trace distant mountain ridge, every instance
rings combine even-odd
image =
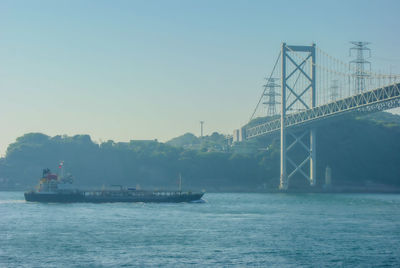
[[[243,142],[239,145],[248,149],[246,154],[226,145],[226,135],[215,133],[201,138],[188,133],[164,143],[153,140],[122,142],[109,141],[98,143],[93,142],[89,135],[78,135],[72,136],[60,135],[52,137],[41,133],[29,133],[20,137],[7,148],[6,156],[0,159],[0,189],[25,189],[35,186],[43,168],[49,168],[57,172],[59,161],[63,160],[67,171],[73,174],[76,185],[84,187],[100,187],[104,185],[118,184],[153,189],[178,189],[178,174],[182,174],[184,189],[218,191],[275,191],[279,184],[279,167],[280,143],[278,138],[264,137]],[[338,189],[400,189],[400,116],[382,112],[363,116],[348,115],[317,126],[317,185],[315,189],[323,189],[324,185],[325,168],[329,166],[332,170],[332,185]],[[301,177],[293,177],[290,182],[290,188],[311,191],[306,180]],[[302,151],[297,149],[293,151],[294,158]]]

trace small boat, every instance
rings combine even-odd
[[[193,192],[189,191],[185,192],[181,190],[181,177],[178,191],[160,191],[140,190],[136,188],[127,188],[118,185],[120,189],[84,190],[75,189],[68,187],[63,187],[63,185],[72,183],[72,177],[68,176],[65,178],[52,173],[49,169],[43,169],[43,175],[36,189],[24,193],[25,200],[31,202],[62,203],[84,202],[93,203],[120,202],[146,202],[163,203],[167,202],[174,203],[199,201],[205,193],[201,192]],[[60,164],[61,169],[63,164]]]

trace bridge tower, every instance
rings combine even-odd
[[[311,109],[316,107],[316,80],[315,65],[316,59],[315,44],[308,46],[289,46],[282,42],[281,51],[281,117],[280,121],[281,125],[280,129],[281,133],[280,184],[280,189],[285,191],[288,187],[290,178],[297,173],[302,174],[309,181],[311,185],[315,185],[316,181],[316,134],[315,129],[311,128],[301,132],[290,129],[286,129],[285,122],[287,114],[296,107],[299,109]],[[298,164],[287,155],[295,145],[298,145],[304,149],[307,154]],[[309,162],[309,174],[303,171],[303,167]],[[303,81],[300,86],[296,86],[299,79]],[[289,175],[287,172],[289,170],[287,166],[288,162],[291,167]],[[287,137],[291,138],[291,143],[287,144]],[[309,139],[309,141],[304,141],[304,139]]]

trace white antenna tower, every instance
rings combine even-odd
[[[199,134],[201,134],[200,137],[203,138],[203,129],[204,121],[200,121],[201,129],[200,128],[201,133]]]

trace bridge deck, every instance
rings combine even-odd
[[[286,128],[288,128],[314,122],[314,121],[326,119],[333,116],[337,116],[346,113],[356,111],[374,112],[394,108],[400,106],[400,83],[395,84],[363,92],[359,94],[332,102],[310,109],[287,115],[284,120]],[[246,129],[244,138],[249,139],[279,131],[281,126],[281,119],[277,119]]]

